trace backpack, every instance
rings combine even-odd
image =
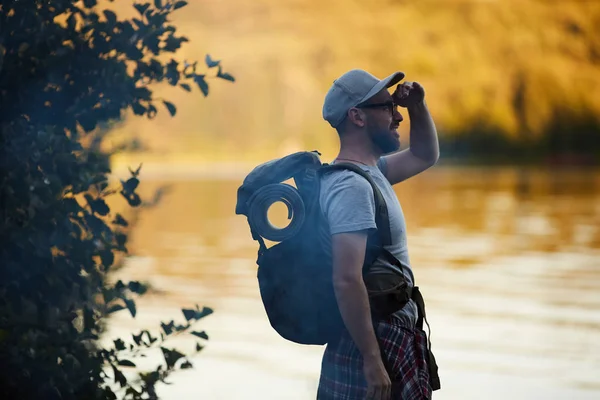
[[[324,174],[341,169],[350,170],[364,177],[372,185],[375,201],[377,230],[368,237],[363,273],[368,291],[372,309],[375,315],[388,315],[402,308],[409,300],[411,295],[399,261],[382,247],[391,243],[387,208],[383,196],[369,174],[356,165],[348,163],[325,164],[320,162],[318,151],[296,153],[259,165],[248,174],[239,188],[236,213],[247,217],[253,239],[259,242],[257,275],[262,303],[271,325],[283,338],[300,344],[323,345],[338,337],[343,324],[333,289],[331,243],[327,221],[319,203],[320,179]],[[270,205],[278,201],[284,202],[288,209],[289,225],[282,229],[273,227],[266,216]],[[278,242],[268,249],[265,240]],[[284,182],[292,179],[296,186]]]
[[[377,230],[368,237],[363,272],[363,278],[367,289],[374,324],[378,318],[387,316],[403,308],[410,299],[415,301],[418,311],[417,327],[423,330],[423,322],[427,323],[423,298],[418,287],[409,288],[404,276],[402,263],[383,247],[392,243],[387,207],[382,194],[370,175],[354,164],[346,163],[327,164],[320,161],[320,154],[317,150],[299,152],[267,162],[256,167],[247,175],[237,192],[236,215],[246,215],[253,239],[259,243],[257,275],[261,299],[270,324],[280,336],[295,343],[309,345],[324,345],[337,339],[344,327],[333,288],[331,242],[327,220],[320,206],[320,180],[323,175],[336,170],[350,170],[365,178],[373,189],[376,210],[375,215]],[[282,229],[275,228],[268,220],[267,213],[271,204],[282,201],[288,208],[289,225]],[[427,348],[429,380],[433,391],[441,389],[437,363],[432,352],[429,336]],[[265,239],[277,243],[268,248]],[[284,182],[293,180],[295,186]]]

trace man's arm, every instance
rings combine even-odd
[[[411,125],[410,132],[410,148],[384,157],[387,166],[386,171],[386,176],[392,185],[401,182],[426,170],[435,164],[439,158],[439,145],[436,127],[424,100],[416,104],[407,107]]]
[[[332,236],[333,276],[333,284],[341,315],[346,327],[366,362],[376,360],[381,362],[381,352],[374,331],[367,291],[362,276],[362,268],[364,263],[367,240],[366,232],[353,232],[336,234]]]
[[[334,290],[341,315],[345,326],[363,358],[363,371],[367,384],[368,399],[389,400],[391,388],[390,376],[386,370],[373,325],[369,300],[362,273],[365,257],[368,232],[376,228],[375,217],[375,203],[372,188],[365,179],[351,172],[340,174],[340,178],[325,191],[326,195],[323,206],[329,222],[331,235],[333,269],[332,276]]]

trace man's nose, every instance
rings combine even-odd
[[[400,112],[396,110],[394,114],[394,119],[399,122],[402,122],[403,121],[403,117],[401,113]]]

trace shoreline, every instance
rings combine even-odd
[[[139,160],[130,159],[126,160],[122,159],[111,161],[111,175],[120,178],[130,177],[129,168],[135,169],[142,163],[140,175],[142,179],[181,178],[242,179],[258,165],[275,157],[252,161],[188,160],[166,160],[151,159],[145,162],[146,156],[140,156]],[[497,163],[484,164],[472,162],[457,162],[453,160],[439,161],[432,171],[438,170],[493,171],[509,170],[529,172],[565,173],[583,171],[590,173],[596,171],[600,175],[600,166],[576,165],[521,164],[523,165]]]

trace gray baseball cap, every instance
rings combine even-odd
[[[347,72],[335,80],[325,97],[322,113],[325,120],[329,122],[332,127],[336,128],[344,119],[349,109],[358,105],[364,102],[382,90],[390,87],[401,81],[406,75],[402,72],[395,72],[381,81],[373,75],[363,70],[358,69],[354,69]]]

